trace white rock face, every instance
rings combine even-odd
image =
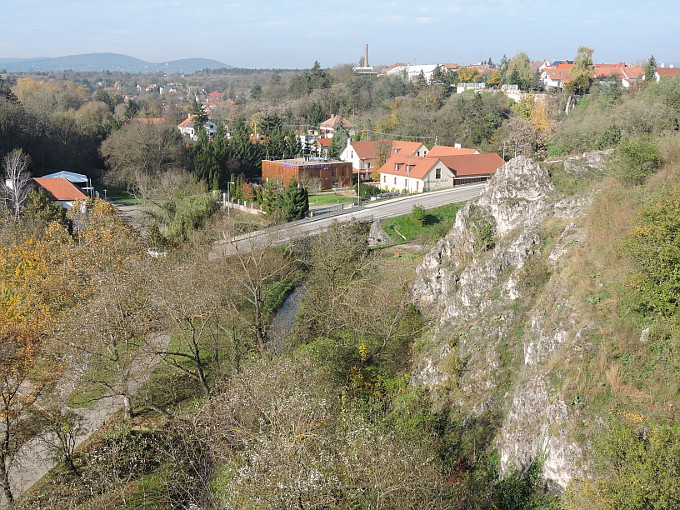
[[[575,356],[588,347],[586,339],[592,324],[583,324],[560,278],[562,267],[585,236],[579,223],[593,196],[564,197],[556,191],[547,171],[528,158],[518,157],[501,167],[483,194],[460,210],[453,228],[429,253],[417,269],[417,276],[411,290],[413,301],[438,321],[431,339],[415,357],[413,383],[426,385],[435,395],[447,392],[446,402],[452,402],[473,417],[492,409],[506,409],[506,414],[495,444],[501,455],[501,472],[513,467],[523,469],[544,452],[547,456],[542,475],[555,489],[563,489],[582,468],[580,447],[569,438],[568,432],[575,419],[573,411],[550,381],[551,361],[557,354]],[[577,161],[569,161],[570,172],[577,173],[581,164],[593,168],[602,167],[607,154],[592,153]],[[559,230],[550,236],[546,234],[546,219]],[[493,243],[483,236],[493,232]],[[460,363],[451,361],[456,355]]]

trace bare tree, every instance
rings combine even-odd
[[[28,189],[29,177],[26,170],[30,162],[30,157],[20,149],[14,149],[3,158],[4,181],[1,188],[6,207],[14,221],[18,218],[23,204],[28,196],[29,188]]]

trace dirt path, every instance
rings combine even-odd
[[[35,438],[24,445],[15,456],[10,474],[10,483],[15,499],[28,489],[56,465],[51,460],[43,438]],[[164,350],[170,340],[170,334],[163,333],[155,336],[140,352],[133,362],[129,384],[130,392],[135,393],[149,379],[152,369],[161,361],[160,356],[152,353]],[[83,417],[83,425],[86,432],[76,440],[78,445],[84,441],[93,433],[100,429],[113,414],[123,407],[122,398],[118,397],[101,399],[90,407],[73,410]],[[66,377],[58,391],[69,391],[65,388],[73,383]],[[0,501],[0,508],[6,508],[6,502],[4,496]]]

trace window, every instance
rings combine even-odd
[[[395,175],[394,180],[394,184],[396,187],[397,182],[397,178]]]
[[[435,177],[437,179],[441,179],[441,168],[436,168]]]
[[[367,164],[367,168],[370,169],[371,168],[371,164],[369,161]]]
[[[350,158],[354,158],[354,154],[353,151],[350,151]]]

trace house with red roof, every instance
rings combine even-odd
[[[76,200],[84,200],[88,197],[65,177],[35,177],[32,181],[34,188],[42,188],[52,196],[54,201],[66,209],[70,209],[74,204]]]
[[[390,157],[380,169],[380,188],[386,190],[407,191],[413,193],[449,188],[461,184],[483,182],[489,179],[505,162],[498,154],[463,154],[434,157],[427,156],[423,157],[401,154],[396,154]]]
[[[381,163],[394,154],[411,155],[419,157],[425,156],[428,152],[427,147],[420,142],[416,142],[400,141],[396,140],[392,141],[387,140],[355,142],[348,138],[347,145],[338,158],[343,161],[351,162],[355,173],[363,181],[370,180],[370,174],[375,171],[379,170]]]
[[[680,76],[680,68],[674,68],[670,67],[666,68],[662,67],[656,67],[654,75],[655,81],[658,82],[663,78],[669,79]]]
[[[330,118],[324,121],[320,125],[321,137],[332,138],[335,130],[340,126],[348,132],[350,136],[354,136],[358,130],[357,126],[348,120],[338,115],[333,114]]]
[[[177,126],[181,134],[195,141],[197,140],[198,136],[195,126],[195,121],[198,115],[193,115],[189,114],[188,117]],[[217,125],[213,122],[207,119],[203,126],[207,133],[209,137],[214,137],[217,131]]]

